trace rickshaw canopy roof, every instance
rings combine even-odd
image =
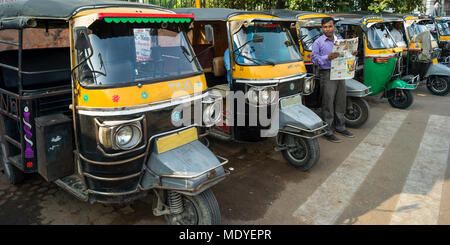
[[[164,9],[154,5],[133,3],[129,2],[112,0],[13,0],[4,3],[0,3],[0,29],[18,29],[27,27],[27,20],[32,19],[63,20],[67,20],[82,10],[111,7],[132,7],[156,9]]]
[[[324,14],[308,11],[300,11],[284,9],[273,9],[265,11],[270,14],[281,18],[297,20],[300,17],[306,15],[322,15]]]
[[[238,15],[246,14],[250,14],[271,15],[266,12],[250,11],[241,10],[224,8],[175,8],[177,9],[172,9],[175,13],[180,14],[195,14],[195,21],[228,21],[232,17]]]

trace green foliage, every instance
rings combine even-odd
[[[295,10],[322,12],[333,12],[356,11],[358,10],[379,13],[390,8],[394,10],[395,13],[410,13],[417,8],[423,12],[425,8],[422,0],[339,0],[257,0],[200,0],[203,7],[210,8],[214,7],[250,10],[284,9],[283,8]],[[195,7],[195,0],[143,0],[144,3],[152,4],[162,6],[168,8]],[[123,0],[126,1],[139,2],[139,0]]]
[[[374,2],[373,2],[368,6],[368,10],[370,10],[376,13],[380,13],[381,12],[387,8],[389,7],[392,2],[392,0],[374,0]]]

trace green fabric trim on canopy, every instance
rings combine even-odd
[[[149,17],[105,17],[104,20],[108,23],[113,23],[111,22],[118,23],[146,23],[162,23],[160,22],[169,23],[188,23],[192,20],[189,18],[169,18]]]

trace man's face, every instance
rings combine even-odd
[[[402,27],[402,23],[399,22],[395,22],[394,25],[395,28],[400,31]]]
[[[330,20],[330,21],[322,25],[322,30],[324,34],[328,37],[333,37],[335,29],[335,28],[334,24],[332,20]]]

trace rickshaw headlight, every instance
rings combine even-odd
[[[314,86],[314,82],[313,77],[308,77],[306,78],[305,78],[303,86],[303,94],[308,94],[312,93]]]
[[[205,124],[205,126],[209,127],[214,125],[220,121],[222,112],[221,103],[223,102],[219,101],[217,101],[214,103],[205,105],[203,113],[203,120]]]
[[[117,129],[114,135],[115,142],[114,146],[120,149],[124,150],[128,150],[133,148],[140,143],[140,142],[142,138],[142,134],[139,126],[137,123],[133,123],[135,124],[132,124],[121,126]]]
[[[125,126],[116,132],[116,142],[117,144],[122,146],[128,144],[131,140],[133,136],[133,131],[131,127],[129,126]]]
[[[259,102],[262,104],[271,104],[274,100],[275,99],[274,92],[274,88],[272,87],[267,87],[259,91]]]
[[[252,87],[248,90],[247,95],[247,97],[250,103],[250,104],[254,104],[254,105],[258,104],[259,91],[258,90],[256,87]]]

